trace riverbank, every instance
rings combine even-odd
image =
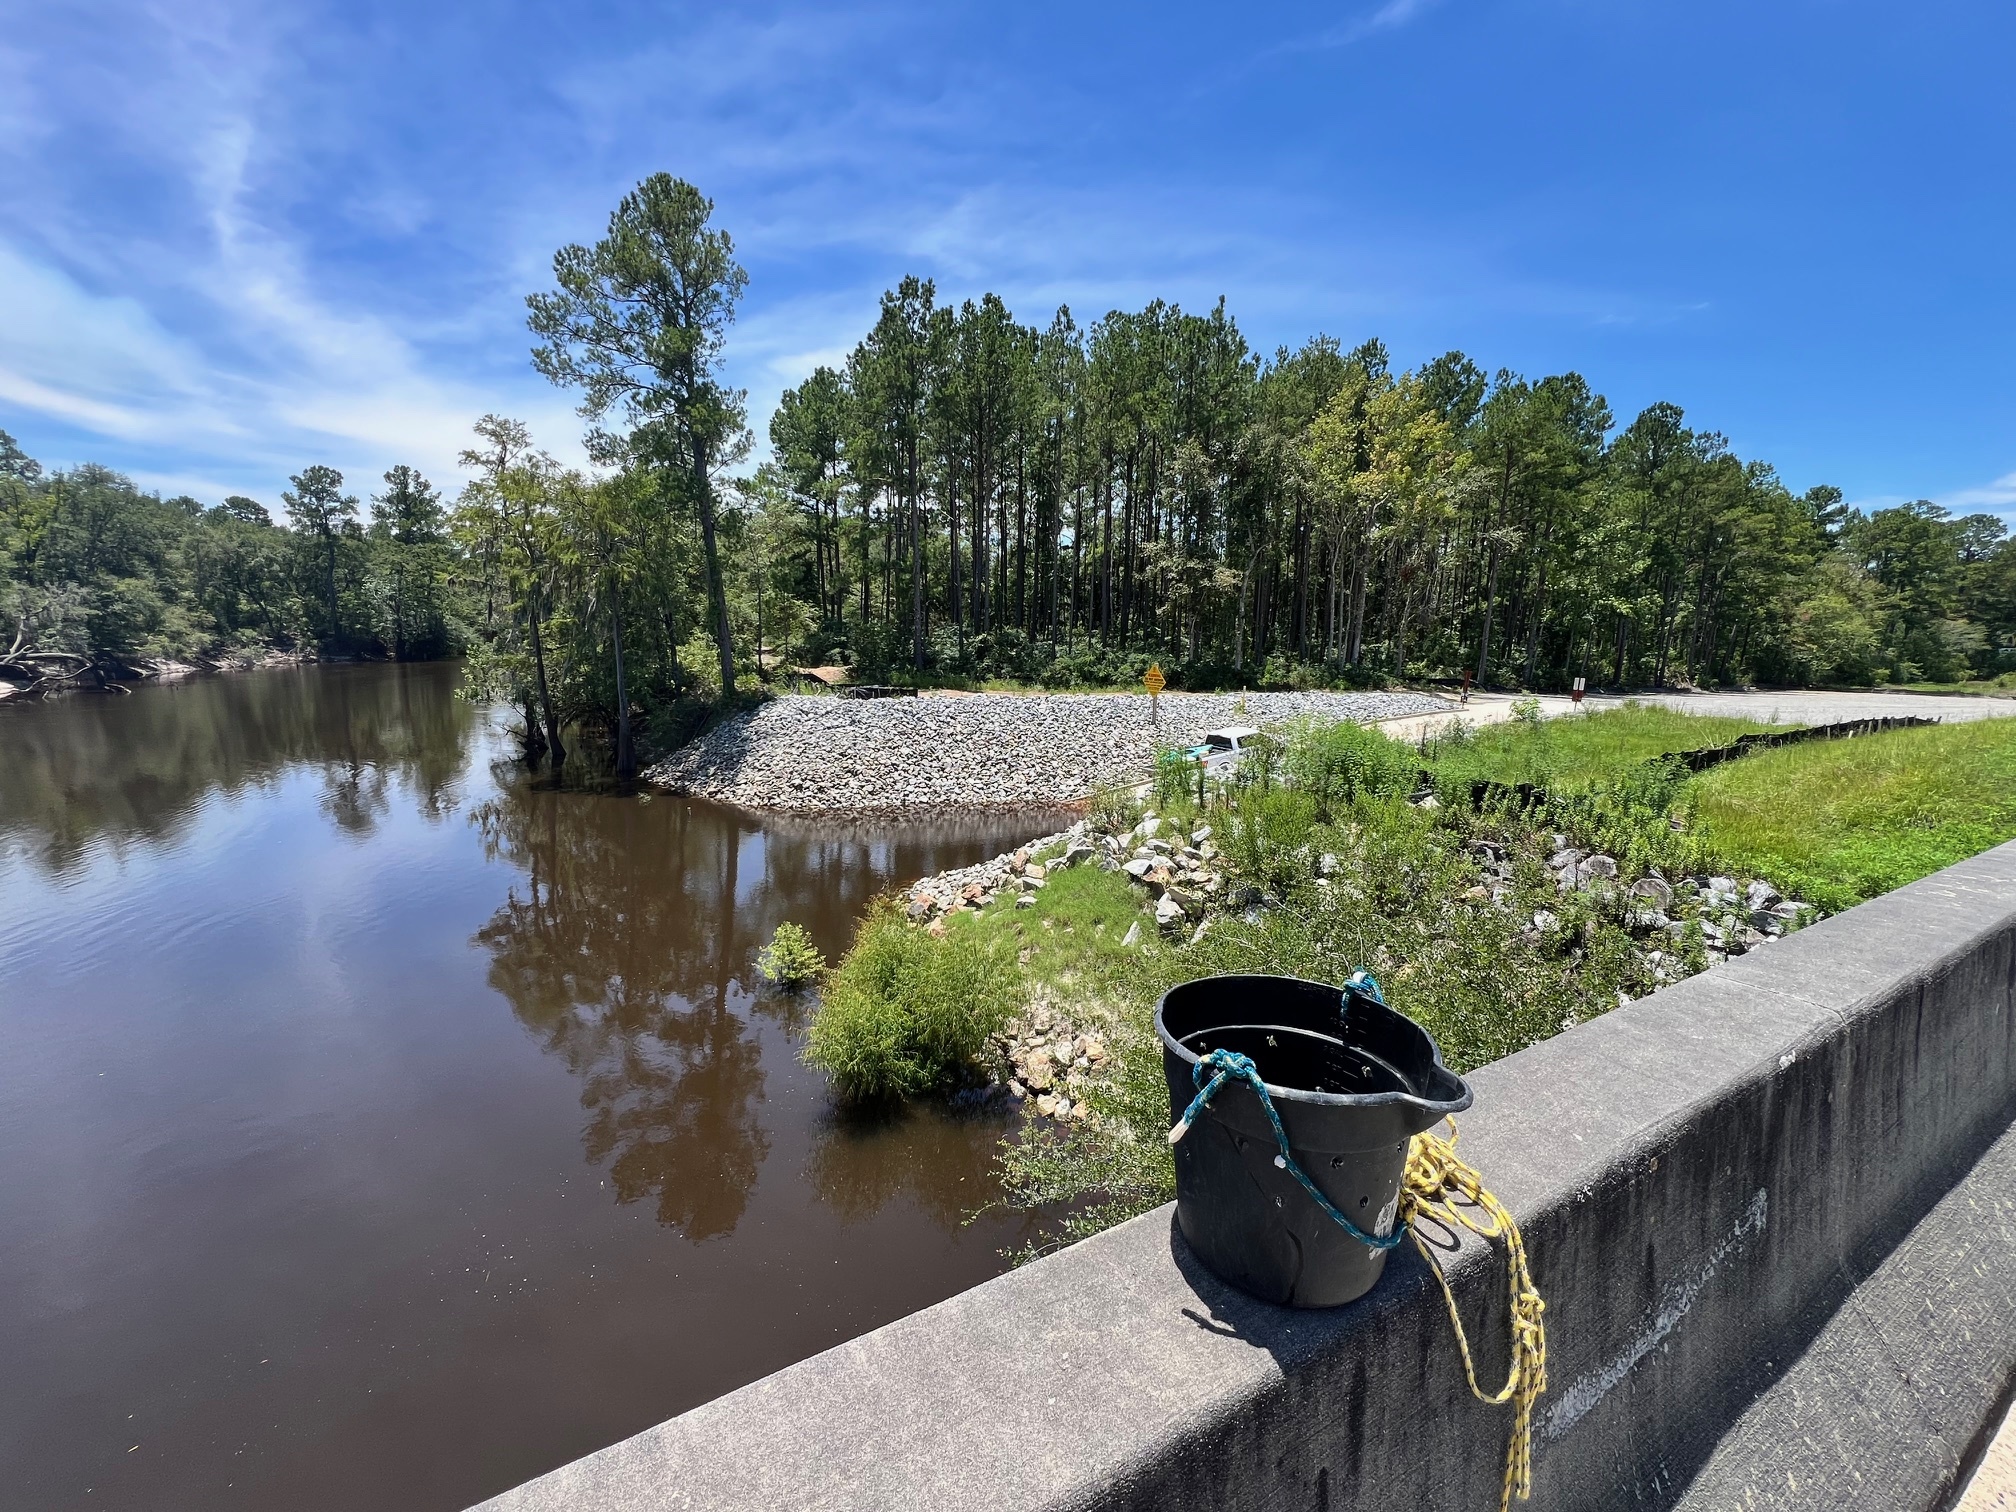
[[[10,662],[0,664],[0,702],[11,698],[22,705],[51,694],[84,693],[128,693],[146,684],[172,682],[200,676],[297,667],[318,664],[353,664],[366,659],[346,656],[324,657],[315,653],[268,648],[260,651],[238,651],[187,659],[166,657],[104,658],[94,662],[68,655],[27,653]]]
[[[929,696],[878,700],[852,700],[800,695],[782,697],[730,718],[646,771],[645,780],[669,790],[751,808],[892,811],[926,807],[1074,802],[1104,787],[1145,777],[1159,748],[1196,742],[1209,729],[1235,724],[1265,725],[1302,715],[1363,722],[1450,709],[1449,701],[1426,693],[1303,693],[1163,695],[1158,713],[1142,694]]]
[[[1092,1116],[1090,1085],[1115,1071],[1106,1051],[1121,1007],[1090,985],[1110,975],[1129,976],[1128,958],[1148,953],[1179,961],[1227,924],[1267,937],[1283,910],[1315,914],[1338,893],[1362,895],[1368,885],[1335,850],[1315,854],[1307,875],[1263,888],[1218,847],[1218,825],[1243,823],[1235,813],[1157,812],[1144,801],[1084,821],[973,866],[919,880],[904,895],[906,918],[940,939],[964,927],[1011,939],[1023,1006],[993,1038],[983,1069],[990,1080],[1043,1116],[1083,1122]],[[1570,1023],[1750,952],[1819,917],[1815,904],[1789,899],[1763,874],[1665,873],[1577,845],[1545,822],[1478,824],[1443,814],[1433,802],[1405,805],[1413,814],[1358,812],[1350,826],[1357,839],[1368,825],[1418,828],[1454,861],[1415,905],[1493,914],[1512,945],[1557,954],[1565,972],[1592,946],[1609,959],[1610,993],[1567,1015]],[[1380,944],[1365,958],[1384,972],[1395,956]],[[1415,970],[1403,959],[1398,981]],[[1244,835],[1226,838],[1249,851]]]
[[[1016,1204],[1070,1212],[1056,1238],[1076,1238],[1167,1198],[1167,1095],[1150,1018],[1166,988],[1208,974],[1262,971],[1340,982],[1360,967],[1375,973],[1393,1004],[1430,1029],[1455,1069],[1472,1069],[1776,940],[1832,912],[2016,834],[2016,726],[1997,720],[1782,746],[1698,773],[1647,757],[1722,744],[1754,723],[1630,707],[1558,724],[1523,717],[1490,732],[1431,741],[1424,758],[1438,776],[1439,800],[1416,792],[1422,753],[1365,729],[1299,730],[1282,758],[1297,785],[1230,792],[1201,811],[1188,790],[1104,795],[1085,822],[955,875],[925,878],[863,929],[926,932],[949,958],[968,954],[1015,978],[1016,1010],[989,1020],[984,1048],[945,1071],[950,1083],[990,1081],[1037,1115],[1003,1149]],[[1843,867],[1844,834],[1911,839],[1885,848],[1892,864],[1880,878]],[[1477,810],[1469,801],[1475,777],[1546,781],[1536,806],[1513,791]]]

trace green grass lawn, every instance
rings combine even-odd
[[[1781,887],[1833,909],[1848,907],[2016,837],[2016,720],[1984,720],[1779,748],[1715,768],[1688,784],[1693,834],[1725,864],[1769,876]]]
[[[1529,783],[1552,788],[1573,788],[1615,777],[1628,768],[1658,755],[1729,744],[1739,736],[1774,728],[1766,723],[1740,718],[1703,716],[1630,702],[1616,709],[1535,721],[1520,720],[1458,732],[1430,743],[1428,761],[1441,783],[1458,793],[1480,779],[1509,784]]]

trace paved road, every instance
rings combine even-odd
[[[1691,712],[1816,724],[1880,717],[1928,716],[1948,722],[2016,716],[2016,699],[1877,692],[1763,691],[1727,693],[1685,693],[1653,695],[1644,700]],[[1622,699],[1591,700],[1601,706],[1613,706]]]
[[[1706,715],[1746,717],[1761,721],[1813,725],[1880,717],[1924,716],[1950,722],[2016,716],[2016,699],[1873,692],[1767,691],[1644,694],[1636,700]],[[1380,727],[1396,738],[1412,740],[1461,718],[1477,726],[1509,720],[1515,700],[1511,695],[1478,693],[1466,708],[1454,713],[1411,716],[1380,722]],[[1574,712],[1575,704],[1566,696],[1544,696],[1539,700],[1543,714],[1552,718]],[[1583,709],[1615,708],[1627,700],[1608,696],[1587,698]]]

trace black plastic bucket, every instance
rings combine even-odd
[[[1215,976],[1173,988],[1162,997],[1156,1016],[1174,1118],[1180,1120],[1199,1090],[1192,1073],[1202,1056],[1219,1049],[1251,1058],[1286,1131],[1293,1159],[1332,1204],[1367,1234],[1384,1237],[1393,1233],[1409,1139],[1472,1103],[1468,1084],[1442,1064],[1435,1042],[1421,1027],[1367,993],[1287,977]],[[1387,1252],[1355,1238],[1322,1209],[1285,1166],[1276,1165],[1279,1146],[1264,1105],[1248,1082],[1230,1078],[1174,1146],[1178,1225],[1193,1251],[1221,1279],[1268,1302],[1301,1307],[1332,1307],[1365,1295],[1382,1274]]]

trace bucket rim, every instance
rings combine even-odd
[[[1446,1066],[1435,1037],[1416,1021],[1387,1004],[1365,998],[1418,1032],[1429,1048],[1433,1069],[1452,1078],[1460,1092],[1453,1099],[1439,1100],[1397,1090],[1372,1093],[1330,1093],[1263,1082],[1270,1097],[1322,1107],[1369,1109],[1397,1105],[1411,1106],[1440,1119],[1469,1109],[1475,1097],[1466,1079]],[[1294,984],[1336,994],[1340,999],[1351,995],[1342,987],[1305,978],[1272,973],[1220,973],[1173,985],[1158,997],[1154,1018],[1154,1028],[1163,1048],[1194,1068],[1202,1058],[1182,1044],[1167,1029],[1164,1016],[1170,995],[1205,983],[1258,982]]]

